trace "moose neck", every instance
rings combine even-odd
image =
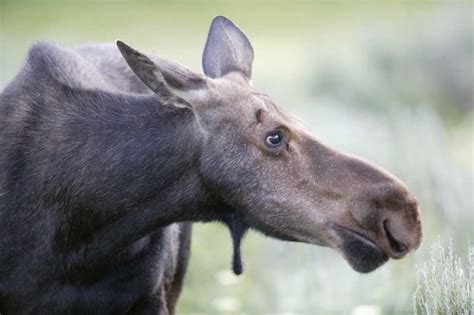
[[[82,104],[95,104],[98,110],[86,111],[72,119],[68,132],[82,139],[64,139],[65,143],[73,141],[83,144],[75,147],[71,164],[66,166],[74,170],[68,177],[58,183],[72,183],[71,187],[64,188],[70,192],[67,212],[62,225],[66,228],[57,235],[57,240],[68,240],[60,248],[73,253],[85,245],[89,263],[93,263],[110,256],[143,237],[168,224],[185,221],[207,221],[219,218],[217,202],[209,195],[201,182],[199,174],[199,160],[203,139],[196,122],[193,112],[189,109],[160,104],[157,98],[153,96],[122,95],[118,97],[111,94],[93,92],[83,93],[78,97],[74,97],[76,108]]]

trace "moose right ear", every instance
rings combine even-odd
[[[252,69],[252,65],[254,57],[253,49],[249,40],[245,34],[230,20],[222,16],[218,16],[212,21],[205,47],[203,55],[203,68],[206,75],[212,78],[216,78],[221,77],[231,72],[239,72],[247,81],[251,81]]]
[[[192,105],[196,96],[203,94],[201,93],[194,93],[198,90],[207,89],[206,78],[189,70],[183,66],[175,62],[156,56],[148,56],[138,51],[118,39],[116,43],[119,50],[127,63],[140,80],[154,92],[162,98],[179,103],[183,103],[182,99],[186,105]]]

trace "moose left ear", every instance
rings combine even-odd
[[[164,59],[154,55],[146,55],[138,51],[119,40],[115,43],[126,61],[132,70],[143,83],[162,98],[174,101],[185,100],[188,104],[192,104],[193,98],[201,94],[195,90],[202,90],[207,88],[206,79],[202,76],[191,71],[176,62]]]
[[[239,72],[247,81],[251,81],[252,69],[252,65],[254,57],[253,49],[249,40],[243,32],[230,20],[222,16],[218,16],[212,22],[209,32],[203,55],[203,68],[206,75],[212,78],[216,78],[221,77],[231,72]]]

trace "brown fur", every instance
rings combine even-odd
[[[193,74],[182,66],[155,56],[146,56],[120,42],[119,48],[132,69],[142,81],[158,94],[172,94],[179,102],[191,108],[198,122],[199,132],[205,137],[200,165],[203,178],[229,205],[238,210],[253,227],[270,235],[286,239],[307,242],[331,247],[345,252],[348,235],[341,237],[341,229],[363,237],[364,244],[377,251],[381,261],[384,256],[400,258],[419,246],[421,239],[421,229],[417,202],[402,182],[387,172],[369,162],[342,153],[326,145],[306,130],[298,121],[287,114],[266,95],[258,92],[250,85],[253,50],[247,37],[231,22],[225,18],[217,17],[212,24],[203,59],[204,70],[208,76]],[[282,135],[282,144],[273,148],[269,147],[264,139],[275,131]],[[222,47],[213,52],[212,47]],[[345,255],[350,263],[352,257]]]
[[[184,221],[221,221],[229,226],[234,244],[234,272],[241,273],[240,242],[249,227],[278,239],[328,246],[340,252],[355,270],[369,273],[391,258],[401,258],[418,247],[422,237],[418,203],[399,179],[369,162],[340,152],[323,143],[264,94],[258,92],[251,85],[253,50],[249,40],[238,27],[225,17],[216,17],[211,26],[203,57],[204,75],[195,73],[176,63],[155,55],[144,54],[119,41],[117,45],[123,60],[114,46],[111,59],[102,55],[112,46],[83,47],[76,50],[60,48],[49,44],[37,44],[31,49],[25,66],[0,96],[0,314],[83,314],[172,313],[182,285],[189,249],[189,226]]]

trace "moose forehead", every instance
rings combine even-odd
[[[306,130],[300,121],[294,117],[286,113],[277,105],[273,101],[269,95],[255,90],[247,81],[237,74],[230,74],[224,77],[216,79],[208,79],[209,94],[205,101],[204,112],[207,112],[207,116],[217,121],[222,119],[227,120],[231,123],[239,125],[243,127],[250,126],[261,123],[270,127],[279,128],[283,128],[294,131],[300,130],[304,131]]]

